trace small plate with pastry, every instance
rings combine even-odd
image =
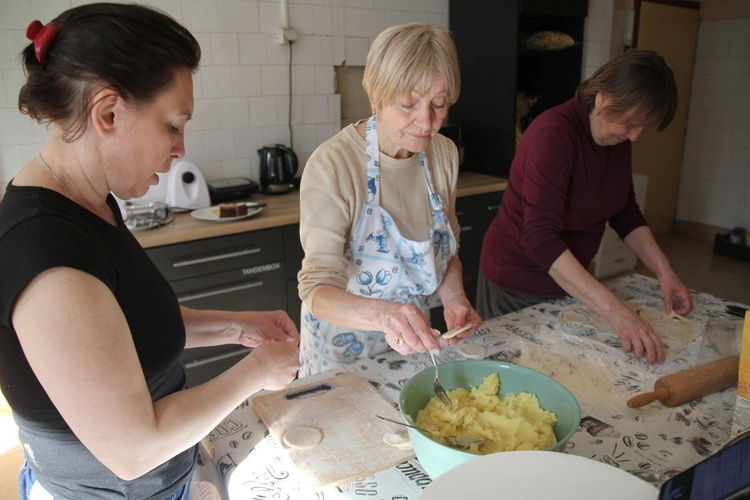
[[[205,208],[191,211],[191,216],[197,219],[216,222],[227,222],[239,220],[253,216],[262,211],[266,204],[264,203],[242,202],[229,202]]]

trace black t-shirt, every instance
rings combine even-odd
[[[185,372],[178,359],[185,346],[185,331],[178,301],[170,286],[123,223],[117,204],[111,194],[107,201],[117,217],[118,227],[113,226],[69,199],[53,191],[36,187],[20,187],[9,184],[0,208],[0,386],[19,424],[22,440],[26,437],[48,453],[41,457],[36,453],[37,464],[30,464],[35,471],[66,471],[68,477],[56,478],[43,473],[39,479],[48,490],[59,484],[66,490],[76,489],[69,482],[89,483],[80,492],[86,491],[86,487],[129,489],[129,484],[118,479],[100,464],[80,463],[95,459],[85,448],[70,450],[70,439],[76,439],[37,379],[26,359],[11,322],[12,308],[19,295],[40,272],[56,267],[68,267],[83,271],[102,281],[111,291],[125,315],[152,399],[156,400],[185,388]],[[177,456],[180,471],[171,470],[172,478],[160,478],[163,484],[148,492],[135,489],[140,494],[160,493],[160,487],[169,492],[175,481],[179,482],[187,463],[191,468],[194,449]],[[73,462],[85,477],[76,478],[70,471]]]

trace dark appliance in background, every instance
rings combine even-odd
[[[259,185],[254,181],[250,179],[241,177],[225,179],[208,182],[208,187],[211,203],[215,205],[223,202],[237,200],[247,199],[253,194],[260,190]]]
[[[298,160],[297,156],[293,150],[277,143],[275,146],[265,146],[258,150],[260,161],[260,185],[263,192],[270,194],[279,194],[288,192],[293,188],[298,167]]]
[[[464,170],[500,177],[508,177],[515,150],[517,123],[522,130],[541,112],[574,96],[581,77],[584,25],[588,10],[588,0],[463,0],[449,2],[449,27],[456,44],[461,74],[461,93],[457,102],[450,108],[449,123],[461,126],[462,141],[466,151]],[[574,41],[574,46],[561,50],[536,50],[524,48],[523,40],[530,34],[555,31],[570,36]],[[518,120],[518,99],[523,95],[537,99],[533,107],[525,118]]]

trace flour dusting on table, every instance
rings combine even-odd
[[[626,390],[617,386],[618,375],[617,370],[607,359],[600,357],[595,360],[588,357],[586,352],[580,350],[576,351],[562,340],[561,333],[552,330],[544,326],[539,326],[545,331],[540,331],[550,346],[544,350],[524,349],[518,360],[518,364],[537,370],[550,376],[562,384],[576,396],[582,408],[584,415],[592,409],[584,407],[583,400],[596,400],[598,404],[610,405],[616,407],[622,403],[623,408],[629,396]]]

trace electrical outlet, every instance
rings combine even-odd
[[[289,28],[280,28],[275,31],[274,38],[277,43],[282,45],[288,43],[292,43],[298,39],[298,34],[295,29]]]

